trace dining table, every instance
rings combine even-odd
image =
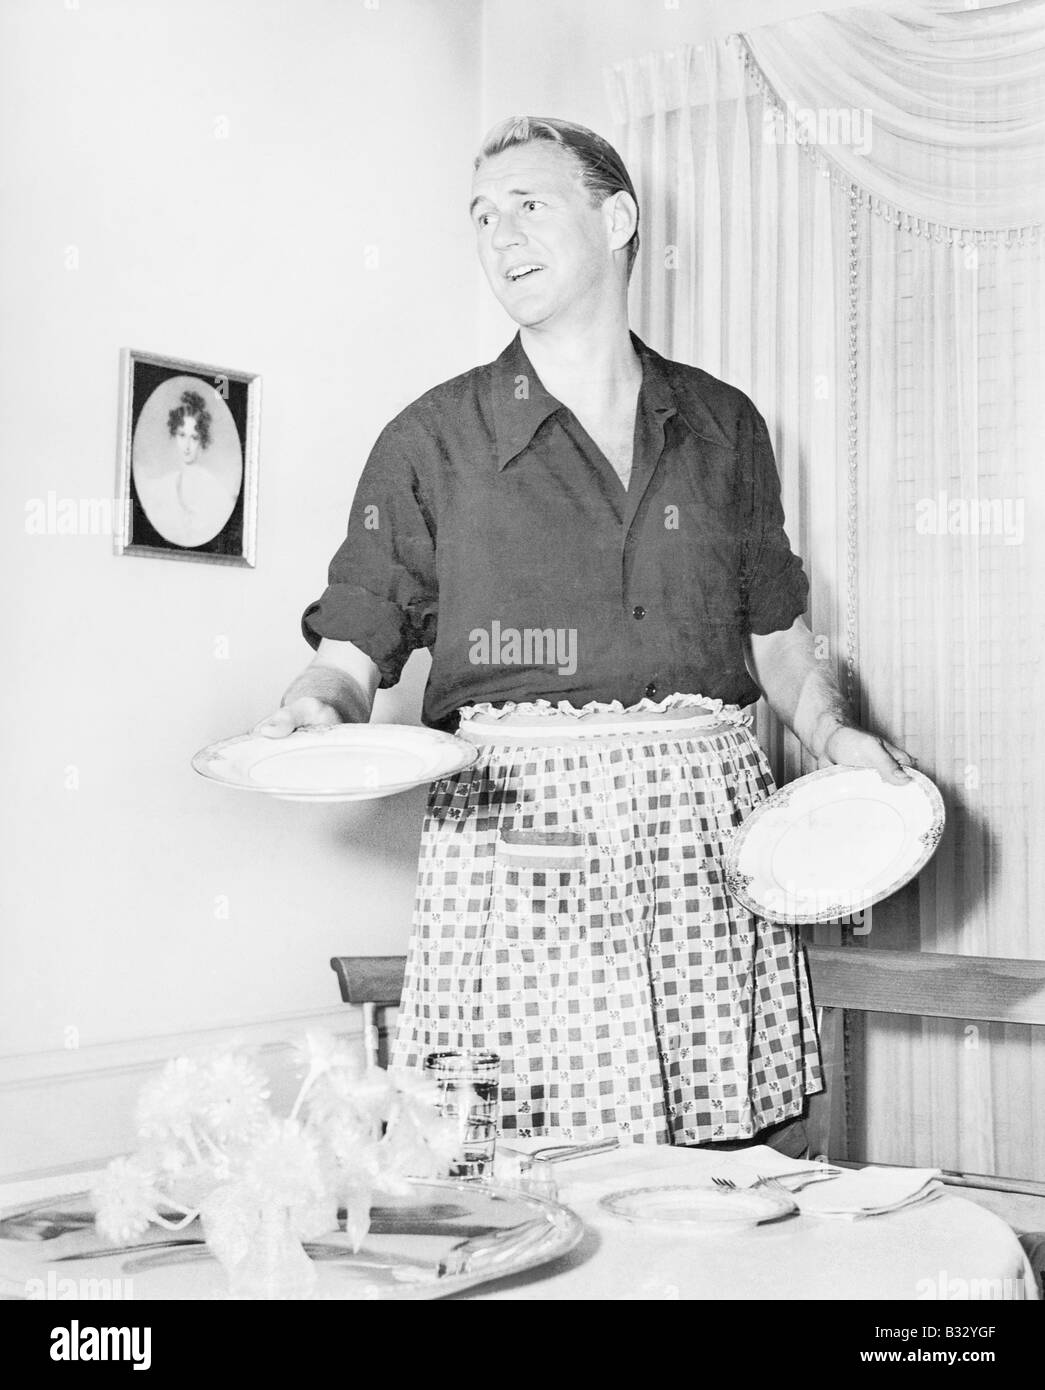
[[[1039,1299],[1041,1295],[1033,1271],[1013,1230],[997,1216],[945,1186],[929,1200],[881,1215],[861,1217],[813,1217],[803,1213],[747,1229],[700,1228],[683,1223],[646,1223],[627,1220],[608,1211],[602,1201],[613,1193],[647,1186],[708,1185],[740,1157],[694,1148],[628,1143],[614,1150],[554,1163],[559,1201],[578,1213],[586,1231],[576,1248],[549,1264],[453,1296],[471,1300],[861,1300]],[[741,1152],[745,1171],[773,1170],[780,1157],[773,1150],[754,1145]],[[534,1149],[549,1141],[522,1141],[520,1147]]]
[[[738,1229],[679,1222],[627,1220],[605,1204],[613,1194],[646,1187],[710,1186],[739,1157],[693,1148],[626,1142],[609,1151],[581,1154],[546,1166],[554,1176],[558,1202],[574,1211],[584,1225],[583,1234],[573,1249],[535,1268],[489,1281],[448,1297],[468,1301],[677,1300],[862,1300],[1039,1299],[1041,1295],[1030,1265],[1012,1229],[997,1216],[945,1186],[924,1201],[873,1217],[816,1216],[800,1211],[782,1219]],[[0,1184],[0,1211],[90,1188],[98,1167]],[[742,1161],[748,1173],[771,1167],[780,1156],[757,1146],[743,1150]],[[537,1150],[549,1141],[513,1141],[523,1152]]]

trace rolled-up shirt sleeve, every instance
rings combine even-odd
[[[327,590],[302,615],[302,634],[314,649],[322,637],[351,642],[370,656],[379,670],[381,687],[395,685],[411,652],[435,641],[438,602],[435,561],[435,522],[424,497],[414,441],[398,421],[393,421],[380,435],[366,463],[351,508],[346,537],[329,563]]]
[[[742,575],[742,597],[746,619],[746,631],[760,635],[788,629],[807,610],[810,585],[801,560],[792,550],[785,529],[779,476],[770,437],[764,419],[749,400],[740,424],[739,459],[745,504],[745,518]]]

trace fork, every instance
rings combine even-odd
[[[793,1196],[794,1192],[801,1189],[786,1188],[771,1176],[758,1176],[748,1189],[739,1189],[737,1183],[727,1178],[713,1177],[712,1182],[723,1191],[751,1190],[760,1186],[787,1198],[793,1202]]]
[[[820,1170],[803,1170],[799,1173],[784,1173],[776,1175],[756,1175],[755,1182],[749,1185],[755,1187],[760,1185],[771,1186],[790,1195],[801,1191],[807,1186],[830,1177],[836,1177],[839,1171],[824,1167]],[[738,1185],[733,1179],[713,1175],[712,1180],[713,1184],[724,1190],[738,1190]],[[789,1179],[794,1176],[802,1176],[805,1180],[796,1186],[785,1185],[780,1179],[785,1178]]]

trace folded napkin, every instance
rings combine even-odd
[[[790,1194],[802,1213],[811,1216],[858,1218],[884,1214],[934,1199],[942,1189],[939,1169],[886,1168],[871,1166],[861,1169],[833,1169],[823,1164],[825,1176],[819,1177],[817,1166],[807,1161],[790,1159],[762,1147],[734,1154],[717,1166],[716,1175],[727,1177],[739,1186],[750,1186],[761,1177],[774,1177]]]
[[[932,1200],[943,1190],[939,1169],[907,1169],[903,1170],[869,1167],[861,1170],[848,1170],[835,1179],[816,1183],[795,1194],[794,1199],[803,1213],[808,1215],[859,1218],[884,1214]]]

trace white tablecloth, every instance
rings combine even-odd
[[[1013,1231],[996,1216],[947,1190],[929,1203],[881,1216],[856,1219],[797,1216],[752,1229],[710,1234],[689,1229],[636,1225],[600,1209],[598,1197],[622,1189],[653,1184],[708,1180],[711,1173],[725,1173],[727,1158],[701,1150],[632,1144],[615,1152],[554,1164],[561,1200],[581,1216],[589,1229],[580,1246],[556,1264],[458,1296],[473,1299],[593,1300],[722,1299],[816,1300],[1038,1298],[1035,1278]],[[758,1171],[757,1156],[770,1150],[744,1150],[743,1161]]]
[[[757,1228],[718,1234],[633,1224],[601,1210],[598,1197],[628,1187],[707,1180],[712,1172],[725,1172],[727,1159],[705,1151],[636,1144],[608,1153],[553,1165],[561,1199],[582,1217],[588,1229],[579,1247],[551,1265],[456,1296],[469,1299],[553,1300],[876,1299],[923,1300],[1039,1297],[1033,1274],[1013,1231],[997,1216],[947,1191],[931,1202],[882,1216],[855,1220],[798,1216]],[[83,1172],[0,1186],[0,1208],[89,1187],[93,1173]],[[745,1150],[744,1163],[756,1167],[760,1149]]]

